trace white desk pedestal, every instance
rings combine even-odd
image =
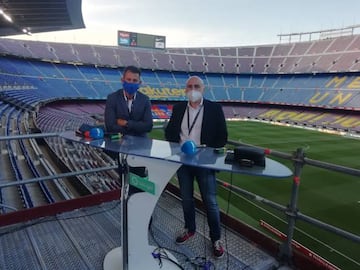
[[[105,270],[148,270],[159,269],[158,260],[153,258],[151,253],[154,249],[148,242],[148,227],[150,219],[156,204],[167,183],[175,173],[178,168],[183,164],[211,169],[219,171],[226,171],[240,174],[264,176],[275,178],[285,178],[291,176],[292,172],[284,165],[268,158],[265,158],[266,166],[243,167],[238,164],[227,164],[225,161],[226,155],[218,154],[210,147],[202,148],[194,155],[188,156],[182,153],[180,144],[172,143],[165,141],[127,135],[118,140],[105,139],[89,140],[78,136],[72,131],[65,131],[59,135],[65,139],[118,153],[121,161],[119,165],[144,166],[148,169],[148,179],[155,184],[155,195],[143,192],[133,194],[129,199],[127,192],[129,183],[128,174],[123,174],[123,184],[121,200],[122,214],[121,227],[122,231],[121,244],[121,248],[116,248],[108,253],[105,258],[103,265]],[[179,269],[174,264],[174,266],[162,259],[165,269]],[[145,185],[150,184],[144,179],[145,183],[139,179],[137,179]]]
[[[158,200],[166,185],[182,164],[152,158],[129,155],[127,159],[128,165],[133,167],[140,166],[145,166],[148,171],[148,177],[150,181],[155,183],[155,195],[149,193],[143,192],[133,194],[126,201],[126,195],[122,199],[122,203],[127,203],[127,217],[121,216],[127,220],[127,230],[123,231],[122,239],[127,233],[127,243],[122,242],[124,246],[127,245],[128,249],[128,266],[122,259],[125,255],[121,246],[110,251],[106,256],[103,265],[105,270],[137,270],[144,269],[149,270],[156,269],[160,269],[159,260],[152,257],[152,252],[157,248],[149,245],[148,236],[148,228],[151,216]],[[163,269],[179,269],[177,266],[165,259],[162,259]],[[168,256],[175,261],[177,260],[167,251]],[[126,188],[128,183],[122,188]]]

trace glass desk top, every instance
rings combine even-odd
[[[207,168],[221,171],[225,171],[242,174],[264,176],[268,176],[274,178],[285,178],[291,176],[292,174],[291,170],[282,164],[269,158],[265,157],[265,167],[255,166],[252,167],[240,166],[240,164],[229,164],[225,163],[226,153],[215,153],[213,148],[207,147],[198,148],[195,154],[191,155],[184,154],[181,150],[180,144],[154,139],[126,135],[118,139],[112,140],[108,138],[94,140],[76,136],[74,131],[67,131],[60,133],[60,137],[72,141],[90,145],[91,146],[109,151],[137,156],[148,157],[189,165]]]

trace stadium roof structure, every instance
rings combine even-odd
[[[46,0],[0,0],[0,36],[4,36],[45,32],[85,28],[82,15],[81,6],[82,0],[54,0],[50,1]]]

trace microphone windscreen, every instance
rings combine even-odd
[[[181,147],[181,151],[186,154],[188,155],[192,155],[196,153],[197,149],[195,142],[191,140],[188,140],[184,142]]]
[[[96,139],[100,139],[104,138],[104,131],[100,128],[91,128],[89,133],[90,137],[91,138]]]

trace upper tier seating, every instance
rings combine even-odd
[[[352,35],[329,39],[300,42],[288,44],[274,44],[257,46],[206,48],[169,48],[165,50],[149,50],[137,48],[127,48],[123,47],[76,44],[55,43],[2,39],[0,43],[0,53],[30,58],[53,60],[65,62],[74,62],[116,67],[123,67],[127,65],[134,65],[145,69],[196,72],[225,73],[252,73],[256,74],[263,73],[314,73],[334,71],[340,72],[353,71],[360,71],[360,65],[354,65],[360,60],[360,35]],[[342,63],[337,64],[338,60]],[[345,57],[346,61],[341,59]]]
[[[276,104],[314,106],[320,107],[335,108],[360,109],[360,87],[359,83],[360,79],[359,73],[330,74],[239,74],[193,73],[201,77],[204,81],[206,87],[205,96],[212,100],[230,102],[269,103]],[[116,90],[122,88],[120,79],[123,69],[100,67],[90,65],[64,64],[14,58],[10,57],[3,57],[0,63],[0,76],[2,80],[0,84],[1,94],[6,97],[18,99],[22,102],[34,106],[43,101],[62,98],[73,98],[106,99],[107,95]],[[153,71],[144,69],[142,73],[142,91],[153,100],[162,100],[175,101],[184,99],[184,86],[189,76],[188,72]]]

